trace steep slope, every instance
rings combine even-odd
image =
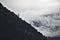
[[[18,16],[14,14],[14,13],[9,11],[7,8],[3,7],[1,3],[0,4],[0,40],[47,40],[47,38],[42,35],[42,34],[37,32],[32,26],[24,21],[23,21],[19,18],[18,17]]]

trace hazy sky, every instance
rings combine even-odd
[[[26,20],[26,21],[31,22],[33,20],[33,21],[37,21],[38,20],[41,21],[43,24],[47,25],[47,26],[52,25],[50,28],[47,28],[45,26],[40,27],[36,29],[39,29],[42,34],[46,36],[50,36],[50,37],[57,36],[60,34],[60,30],[56,30],[56,31],[50,31],[50,28],[53,28],[53,30],[55,30],[55,27],[51,27],[55,25],[57,25],[60,24],[60,22],[59,22],[60,20],[57,21],[51,18],[51,17],[41,17],[41,15],[53,14],[52,13],[60,13],[60,0],[0,0],[7,8],[19,13],[15,13],[16,14],[20,13],[20,16],[22,19]],[[46,21],[48,20],[48,25],[47,25]],[[50,20],[52,20],[52,22]],[[50,23],[51,22],[51,24]],[[54,22],[52,23],[52,22]],[[56,21],[56,22],[55,22]],[[52,25],[53,24],[53,25]],[[60,25],[59,26],[60,26]],[[60,28],[60,27],[59,28]]]
[[[55,5],[60,3],[60,0],[0,0],[1,1],[8,7],[16,11],[26,10],[30,10],[28,9],[33,10],[39,9],[40,10],[45,7],[51,5],[53,5],[55,2]]]

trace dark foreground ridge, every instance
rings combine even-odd
[[[16,15],[12,12],[7,9],[8,8],[3,7],[1,3],[0,4],[0,40],[47,40],[47,38],[42,35],[42,34],[37,32],[31,25],[22,20]]]

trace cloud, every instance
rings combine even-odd
[[[59,19],[56,20],[56,19],[53,18],[52,17],[47,17],[50,16],[48,15],[46,18],[45,16],[44,17],[43,16],[41,17],[39,16],[40,18],[37,17],[38,19],[37,20],[36,19],[35,20],[32,20],[32,23],[31,23],[33,26],[36,27],[36,29],[44,35],[48,37],[55,37],[56,36],[56,37],[59,37],[60,36],[60,20]],[[41,25],[39,25],[39,27],[36,27],[34,24],[35,24],[34,21],[36,22],[39,23],[39,20]],[[59,16],[57,15],[58,13],[56,15],[54,14],[54,16]],[[59,15],[60,16],[60,15]],[[56,17],[55,17],[56,18]],[[58,17],[57,17],[58,18]]]
[[[47,9],[39,10],[30,10],[22,12],[20,17],[25,20],[33,26],[37,31],[42,33],[44,35],[48,37],[59,37],[60,35],[60,11],[59,13],[60,9],[60,6],[59,8],[60,5],[53,5],[54,6],[50,5],[48,8],[48,6],[46,7],[42,7]],[[23,17],[23,15],[24,15],[24,16]],[[37,26],[39,27],[36,27]]]

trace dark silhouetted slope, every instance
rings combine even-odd
[[[47,40],[47,38],[42,35],[42,34],[37,32],[32,26],[24,21],[23,21],[16,15],[12,12],[9,11],[9,10],[2,6],[1,2],[0,4],[0,40]]]
[[[49,37],[46,39],[51,40],[60,40],[60,37]]]

